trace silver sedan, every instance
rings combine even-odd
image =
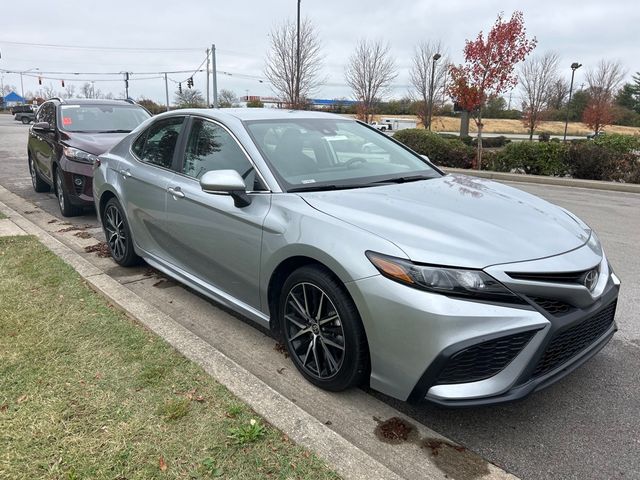
[[[144,123],[94,164],[94,198],[113,258],[119,265],[130,266],[141,260],[273,331],[285,344],[296,367],[313,384],[336,391],[364,384],[393,397],[416,402],[426,400],[450,406],[498,403],[520,398],[563,377],[599,351],[616,332],[615,313],[619,284],[595,232],[570,212],[514,188],[489,181],[445,174],[426,159],[365,124],[332,114],[265,109],[228,109],[224,110],[182,110],[159,115]]]

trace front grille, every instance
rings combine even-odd
[[[576,272],[546,273],[505,272],[512,278],[522,280],[531,281],[553,283],[576,283],[580,284],[583,276],[592,269],[586,270]]]
[[[447,384],[464,383],[482,380],[495,375],[505,368],[522,350],[532,338],[536,331],[526,331],[477,344],[460,351],[453,355],[446,366],[441,372],[435,384]]]
[[[546,311],[551,314],[557,316],[565,314],[575,310],[575,307],[559,300],[550,299],[541,297],[528,297],[533,301],[539,306]]]
[[[542,357],[536,366],[533,377],[539,377],[558,367],[569,360],[589,346],[605,333],[610,327],[614,320],[616,305],[616,300],[606,307],[580,323],[563,331],[553,338],[547,347]]]

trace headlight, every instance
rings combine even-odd
[[[373,252],[367,250],[366,255],[380,273],[388,278],[413,287],[440,294],[498,301],[509,303],[527,303],[492,277],[480,270],[463,269],[424,265],[416,264],[410,261]]]
[[[94,164],[97,159],[97,156],[81,150],[71,147],[64,147],[63,150],[64,155],[70,160],[90,164]]]

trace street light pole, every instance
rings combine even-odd
[[[23,78],[23,74],[33,71],[39,70],[38,66],[27,70],[18,72],[20,74],[21,90],[21,95],[23,99],[25,98],[24,95]]]
[[[431,123],[433,107],[434,93],[434,89],[435,69],[436,63],[441,57],[440,53],[436,53],[433,57],[432,65],[430,82],[429,91],[428,119],[428,123],[427,127],[430,132],[431,130]]]
[[[295,98],[295,109],[299,108],[300,102],[300,14],[301,0],[297,0],[297,36],[296,59],[296,75]]]
[[[564,130],[563,142],[566,142],[567,130],[568,126],[569,114],[569,110],[570,104],[572,97],[572,92],[574,80],[575,71],[583,65],[576,62],[571,64],[572,73],[570,85],[569,97],[566,109],[565,127]]]

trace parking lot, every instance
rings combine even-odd
[[[215,346],[273,387],[325,422],[332,422],[333,428],[346,438],[368,433],[342,431],[331,410],[336,406],[355,411],[364,409],[376,398],[397,409],[437,432],[458,442],[492,462],[524,479],[551,478],[574,479],[640,478],[640,400],[638,393],[640,374],[640,262],[638,245],[640,241],[640,195],[565,187],[525,184],[512,184],[571,210],[597,230],[612,264],[623,283],[617,314],[619,332],[605,349],[581,368],[557,384],[522,401],[502,406],[459,410],[447,410],[428,405],[410,406],[372,392],[332,395],[315,390],[302,381],[282,355],[273,349],[273,339],[170,280],[140,271],[129,271],[109,266],[110,259],[100,260],[123,284]],[[60,218],[57,202],[52,193],[38,194],[33,191],[26,163],[26,140],[28,127],[17,122],[9,115],[0,115],[0,185],[33,204],[33,210],[21,211],[36,220],[38,209]],[[98,239],[102,234],[92,212],[67,220]],[[70,237],[72,241],[82,246],[82,238]],[[242,351],[247,344],[251,346],[251,352]],[[388,462],[402,462],[399,457]]]

